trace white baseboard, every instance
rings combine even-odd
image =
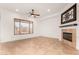
[[[11,40],[5,40],[3,41],[4,40],[0,41],[0,43],[2,43],[11,42],[19,40],[22,40],[32,38],[39,37],[37,36],[32,36],[34,37],[30,37],[21,39],[14,39],[14,38]]]
[[[42,37],[54,39],[59,39],[57,40],[62,41],[58,38],[46,36],[42,36],[36,35],[38,36],[27,37],[29,38],[23,38],[26,39],[39,37]],[[0,41],[2,43],[15,41],[20,40],[24,40],[22,39],[15,39],[13,38],[12,40],[8,40]]]

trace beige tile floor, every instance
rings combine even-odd
[[[15,41],[14,42],[0,43],[0,54],[3,55],[63,55],[67,54],[74,55],[72,54],[76,55],[79,54],[79,52],[71,48],[64,45],[59,41],[56,39],[47,38],[43,37],[37,37],[35,38],[27,39]]]

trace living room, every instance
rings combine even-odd
[[[8,55],[14,55],[18,54],[22,55],[26,55],[30,54],[35,55],[58,55],[62,54],[60,55],[67,54],[79,54],[78,49],[79,51],[79,30],[78,32],[79,28],[78,23],[79,22],[78,17],[79,19],[79,5],[78,3],[74,4],[76,3],[3,3],[1,4],[0,2],[0,48],[1,46],[0,50],[0,54],[5,55],[5,54]],[[65,39],[67,40],[64,40]],[[61,48],[58,48],[59,47]]]

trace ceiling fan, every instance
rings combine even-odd
[[[36,14],[34,9],[33,8],[30,13],[29,11],[30,16],[33,16],[35,19],[38,15],[39,16],[41,15],[37,13]]]

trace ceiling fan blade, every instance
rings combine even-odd
[[[40,14],[35,14],[36,16],[40,16]]]
[[[37,14],[37,16],[40,16],[40,14]]]

